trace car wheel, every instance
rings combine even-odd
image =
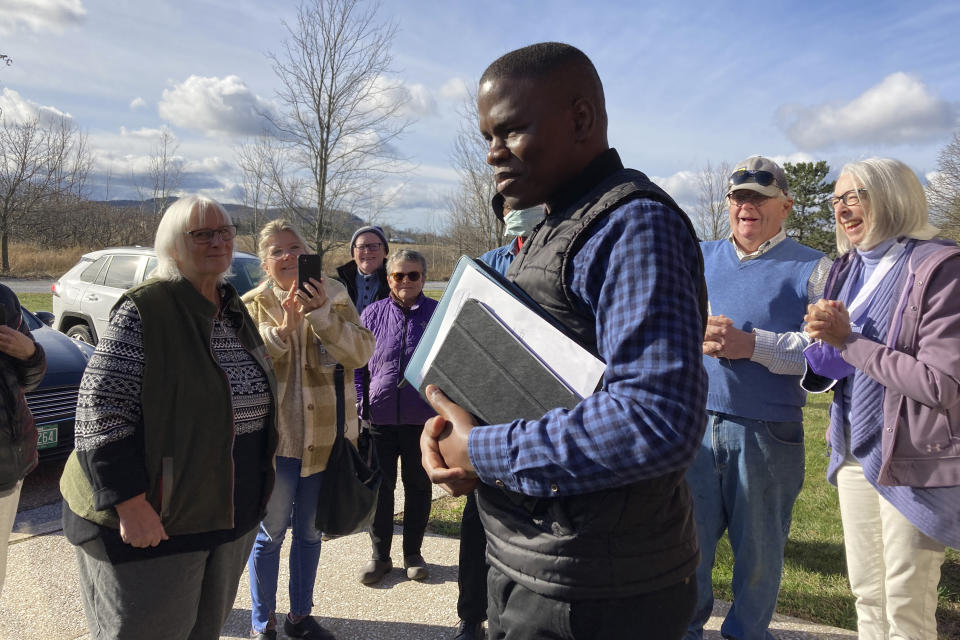
[[[80,324],[70,327],[66,332],[67,336],[88,344],[93,345],[94,341],[90,330],[85,324]]]

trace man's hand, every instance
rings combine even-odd
[[[433,483],[441,485],[450,495],[465,495],[476,487],[478,480],[468,456],[467,447],[469,432],[476,424],[471,415],[465,410],[451,401],[435,385],[428,385],[425,394],[432,407],[439,415],[427,421],[421,436],[422,465]]]
[[[156,547],[161,541],[169,539],[158,514],[145,498],[145,494],[142,493],[134,497],[114,505],[120,519],[120,532],[122,540],[135,548]]]
[[[816,304],[808,305],[808,311],[804,318],[806,325],[804,329],[812,340],[819,339],[839,349],[843,344],[851,332],[849,313],[842,301],[821,299]]]
[[[33,340],[19,331],[13,329],[6,325],[0,325],[0,351],[20,360],[27,360],[35,354],[36,346]]]
[[[751,358],[754,352],[755,338],[754,333],[744,331],[733,327],[733,321],[722,315],[708,317],[702,349],[703,354],[717,358],[738,359]]]

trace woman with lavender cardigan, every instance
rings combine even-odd
[[[850,584],[855,596],[860,639],[887,638],[936,639],[937,589],[945,546],[960,547],[960,423],[960,284],[960,250],[951,242],[931,240],[938,231],[929,225],[923,188],[910,167],[892,159],[870,159],[845,165],[838,178],[833,199],[839,256],[833,266],[822,301],[808,308],[806,333],[815,341],[806,352],[809,369],[803,384],[810,391],[822,390],[835,382],[828,437],[832,448],[827,478],[838,487]]]

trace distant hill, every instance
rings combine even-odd
[[[245,205],[232,203],[221,203],[237,224],[242,224],[251,221],[254,216],[253,209]],[[141,210],[148,212],[153,212],[154,199],[140,200],[116,200],[104,201],[108,205],[115,208]],[[364,225],[364,220],[352,214],[346,214],[348,222],[347,227],[354,228]],[[270,220],[284,215],[285,211],[278,208],[265,210],[266,215]],[[178,198],[171,198],[170,203],[175,202]]]

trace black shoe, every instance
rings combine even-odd
[[[375,584],[381,581],[388,572],[392,571],[392,559],[382,560],[371,559],[365,566],[359,575],[359,580],[362,584],[369,585]]]
[[[283,625],[285,634],[290,637],[295,638],[303,638],[307,640],[336,640],[334,634],[320,625],[313,616],[306,616],[297,623],[292,623],[289,619],[285,617]]]
[[[408,579],[420,581],[429,578],[429,573],[425,561],[422,555],[418,554],[404,557],[404,566]]]
[[[484,640],[486,636],[482,621],[472,623],[461,620],[458,625],[456,634],[453,638],[453,640]]]

